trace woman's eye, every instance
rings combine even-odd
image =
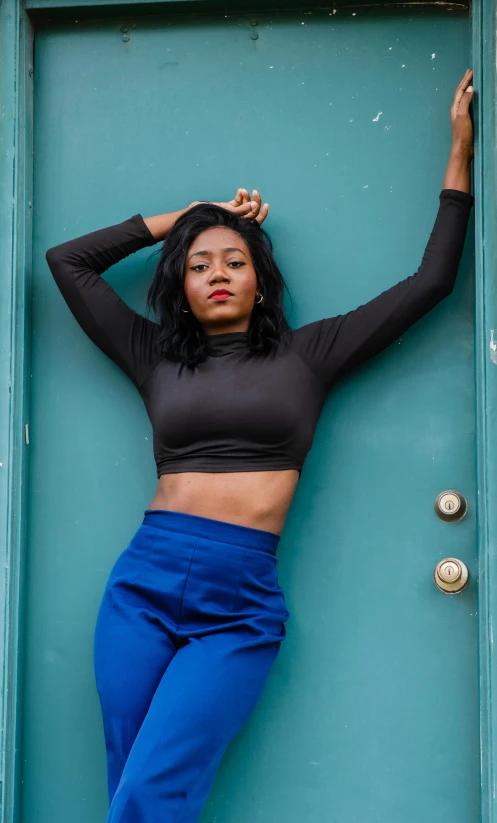
[[[200,273],[204,271],[208,268],[208,264],[197,264],[193,266],[192,265],[191,270]],[[236,269],[244,266],[246,262],[242,261],[230,261],[227,265]]]

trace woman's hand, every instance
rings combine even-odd
[[[259,225],[265,220],[268,214],[269,204],[262,205],[262,201],[258,190],[253,190],[251,199],[247,189],[238,189],[236,197],[227,204],[221,204],[233,211],[242,209],[241,213],[248,218],[255,218]],[[247,211],[244,210],[248,207]]]
[[[453,147],[467,152],[471,160],[474,156],[474,150],[473,129],[471,117],[469,113],[469,107],[473,97],[474,89],[470,84],[473,76],[473,71],[468,69],[458,86],[455,92],[453,102],[450,111],[453,140]]]
[[[260,225],[267,216],[269,207],[267,203],[262,206],[261,198],[258,192],[254,190],[251,199],[247,190],[239,188],[234,199],[228,202],[213,203],[235,213],[248,218],[254,218]],[[156,241],[163,240],[166,235],[171,229],[177,220],[191,208],[205,201],[195,201],[184,209],[175,212],[144,218],[144,221]]]
[[[226,202],[215,202],[209,201],[214,205],[218,205],[243,217],[255,219],[260,225],[266,218],[268,214],[269,206],[266,202],[262,207],[262,201],[258,191],[253,189],[252,199],[247,190],[240,188],[233,200]],[[191,204],[190,208],[204,201],[197,201]]]
[[[448,163],[443,182],[443,189],[452,189],[470,193],[471,179],[471,165],[474,155],[473,132],[472,122],[469,112],[469,108],[473,95],[473,88],[470,84],[473,73],[469,68],[456,89],[450,111],[453,139]]]

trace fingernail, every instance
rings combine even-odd
[[[252,201],[251,203],[251,207],[254,208],[257,206],[256,202]]]
[[[469,93],[473,92],[473,90],[474,90],[472,86],[468,86],[466,90],[466,92],[470,92]]]

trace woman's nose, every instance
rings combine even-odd
[[[221,280],[225,281],[229,281],[230,279],[227,272],[221,267],[216,268],[211,272],[210,283],[214,283]]]

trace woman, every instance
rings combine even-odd
[[[278,580],[275,555],[284,522],[327,392],[342,375],[387,347],[453,289],[474,197],[469,193],[473,138],[469,107],[473,92],[469,69],[457,88],[451,110],[453,141],[435,223],[418,272],[354,311],[289,330],[282,308],[283,282],[261,224],[269,212],[257,193],[240,189],[231,203],[193,204],[182,211],[145,218],[139,215],[50,249],[46,257],[58,287],[85,333],[130,377],[142,397],[153,427],[158,486],[141,525],[111,571],[97,618],[94,646],[96,682],[102,708],[107,755],[110,808],[107,823],[191,823],[198,820],[224,751],[254,709],[281,644],[289,616]],[[100,276],[119,259],[166,238],[148,298],[158,321],[153,322],[130,309]]]

